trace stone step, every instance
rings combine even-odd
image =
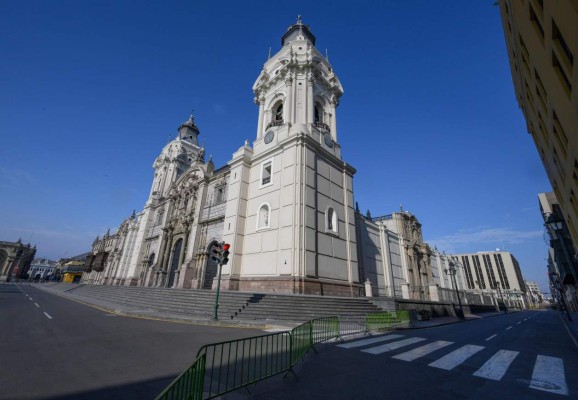
[[[214,306],[214,298],[200,301],[193,299],[186,301],[179,300],[166,297],[163,298],[159,297],[152,298],[148,297],[130,296],[109,295],[105,297],[109,301],[119,304],[134,305],[145,306],[149,308],[153,308],[157,306],[177,307],[194,309],[197,308],[201,309]],[[244,307],[247,304],[233,299],[220,299],[219,301],[220,307],[227,307],[234,310],[238,310]],[[97,299],[101,299],[104,297],[94,293],[83,293],[83,296],[89,297]]]

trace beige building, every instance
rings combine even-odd
[[[496,250],[497,251],[458,254],[454,254],[450,256],[458,261],[458,267],[463,270],[464,282],[466,290],[491,294],[496,297],[501,297],[509,301],[521,303],[521,307],[526,307],[526,285],[518,262],[514,256],[509,252]]]
[[[532,136],[561,208],[566,222],[573,238],[575,247],[578,243],[578,58],[578,0],[545,1],[541,0],[501,0],[500,7],[516,97],[525,117],[528,131]]]

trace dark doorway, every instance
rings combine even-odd
[[[176,273],[179,267],[179,263],[181,252],[183,239],[179,239],[176,243],[173,249],[172,256],[172,260],[170,269],[169,274],[169,278],[167,287],[173,287]]]
[[[213,242],[209,247],[208,251],[207,264],[206,264],[204,280],[202,289],[212,289],[213,280],[217,275],[218,267],[218,263],[212,260],[212,251],[218,244],[217,242]]]

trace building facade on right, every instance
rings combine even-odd
[[[564,222],[561,209],[554,193],[551,192],[547,193],[540,193],[538,196],[540,208],[549,238],[548,263],[548,273],[552,295],[555,300],[564,309],[568,309],[572,311],[578,311],[578,304],[576,295],[578,286],[578,267],[577,254],[572,245],[572,241],[567,226]]]
[[[573,240],[573,247],[578,247],[578,65],[578,16],[578,0],[545,1],[541,0],[503,0],[499,3],[516,97],[519,105],[525,117],[528,131],[532,136],[560,206],[563,216]]]

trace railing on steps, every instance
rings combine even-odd
[[[306,322],[288,331],[205,345],[198,351],[196,361],[155,398],[158,400],[194,400],[211,399],[290,370],[308,352],[317,344],[332,339],[340,339],[345,334],[366,333],[375,330],[390,330],[396,325],[409,323],[409,313],[405,311],[396,311],[352,316],[334,316],[314,319]]]

